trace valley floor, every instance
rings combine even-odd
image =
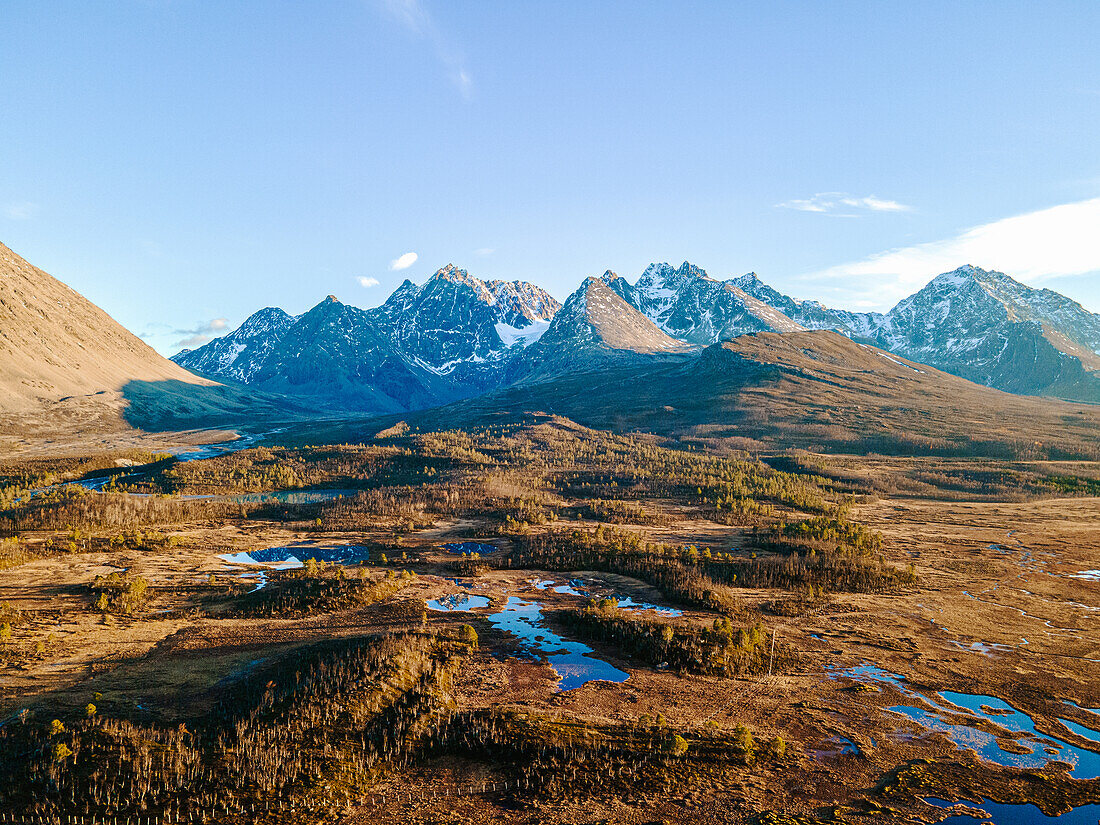
[[[194,810],[218,821],[625,823],[692,822],[942,821],[950,804],[1035,803],[1049,816],[1100,801],[1100,711],[1100,547],[1100,498],[1039,493],[1035,485],[1064,473],[1030,465],[1002,468],[1012,487],[964,493],[946,483],[905,493],[914,473],[908,460],[797,456],[794,471],[781,461],[725,464],[556,422],[474,436],[467,441],[412,435],[366,447],[258,449],[192,462],[170,462],[128,481],[128,490],[9,499],[0,515],[10,566],[0,572],[0,601],[8,632],[0,644],[0,747],[65,745],[74,755],[53,756],[0,782],[0,811],[119,813],[126,805],[110,798],[108,774],[92,760],[187,729],[204,774],[216,775]],[[285,731],[286,718],[265,722],[264,706],[311,721],[318,712],[294,690],[340,645],[374,644],[381,634],[432,650],[435,666],[395,665],[411,653],[388,654],[378,672],[324,701],[352,715]],[[227,766],[246,749],[210,732],[222,719],[268,727],[266,737],[318,755],[307,770],[271,787],[234,779]],[[154,770],[143,813],[166,817],[190,803]],[[412,696],[426,709],[384,734],[370,726]],[[285,485],[291,472],[298,490],[323,491],[312,502],[244,498]],[[717,507],[731,488],[763,509]],[[19,473],[49,474],[48,464],[6,466],[12,488]],[[648,463],[657,475],[685,474],[681,484],[649,481],[638,468]],[[944,479],[980,466],[956,459],[939,467]],[[880,578],[856,587],[846,564]],[[1074,478],[1096,478],[1100,466],[1080,464]],[[443,545],[464,542],[478,555],[459,555]],[[56,718],[67,732],[44,732]],[[799,519],[811,527],[782,532]]]

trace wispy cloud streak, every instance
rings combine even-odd
[[[419,0],[381,0],[383,9],[392,19],[403,26],[415,35],[428,41],[432,46],[437,58],[445,69],[448,78],[465,100],[470,100],[473,90],[473,80],[463,55],[442,35],[430,14]]]
[[[892,200],[870,195],[859,197],[842,192],[816,193],[809,198],[791,200],[775,205],[779,208],[791,209],[799,211],[817,213],[840,217],[857,217],[862,214],[877,212],[903,212],[910,211],[911,207]]]
[[[39,210],[38,204],[31,202],[15,202],[8,203],[0,207],[0,213],[6,218],[10,220],[28,220],[36,216]]]
[[[1100,271],[1100,198],[1093,198],[1005,218],[969,228],[950,238],[886,251],[858,260],[834,266],[801,276],[838,297],[863,297],[883,308],[921,286],[934,276],[966,264],[1002,271],[1021,281],[1034,285],[1056,278],[1077,276]]]
[[[228,331],[228,320],[222,316],[198,325],[195,329],[175,329],[172,334],[186,336],[176,342],[173,346],[184,348],[195,348],[201,346],[222,334]]]

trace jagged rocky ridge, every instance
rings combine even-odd
[[[735,282],[714,280],[705,271],[685,261],[678,269],[664,262],[650,265],[632,287],[624,278],[607,271],[603,277],[611,288],[669,335],[692,344],[703,346],[722,341],[747,333],[764,331],[787,332],[799,331],[805,328],[776,308],[744,291]]]
[[[599,370],[619,362],[680,357],[694,350],[749,333],[830,330],[988,386],[1012,392],[1100,402],[1100,318],[1059,293],[1027,287],[1002,274],[969,266],[941,275],[886,314],[831,309],[815,301],[799,301],[774,290],[752,273],[722,282],[687,261],[678,267],[665,263],[651,264],[634,284],[608,270],[601,278],[588,278],[562,307],[542,289],[524,282],[482,281],[449,264],[420,286],[406,280],[380,307],[365,311],[328,299],[298,319],[272,308],[261,310],[233,333],[172,360],[206,376],[243,382],[269,390],[305,395],[334,407],[375,412],[412,410],[472,397],[508,386]]]
[[[691,349],[687,344],[666,334],[647,317],[633,307],[602,279],[588,277],[569,298],[554,318],[545,334],[516,361],[509,377],[514,381],[537,381],[566,374],[595,371],[612,363],[686,353]]]
[[[185,349],[171,359],[196,373],[216,376],[248,384],[259,371],[268,355],[298,319],[277,307],[267,307],[254,313],[238,328],[225,336],[217,338],[196,350]]]
[[[898,303],[889,313],[855,313],[829,309],[813,301],[796,301],[773,290],[751,274],[736,280],[741,288],[773,306],[810,329],[833,329],[903,356],[979,383],[1014,393],[1054,396],[1100,404],[1100,315],[1089,312],[1079,304],[1051,290],[1030,288],[1005,274],[968,265],[935,277],[921,290]]]
[[[406,280],[381,306],[366,310],[346,305],[331,296],[296,319],[279,309],[264,309],[250,317],[238,330],[193,351],[180,352],[172,360],[205,376],[245,383],[266,390],[310,397],[323,406],[372,412],[388,412],[418,409],[487,392],[499,386],[512,362],[547,329],[560,304],[545,291],[529,283],[480,280],[449,264],[420,286]]]

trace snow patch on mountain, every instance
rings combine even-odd
[[[550,326],[550,321],[541,319],[534,321],[522,328],[499,322],[495,324],[496,332],[506,349],[518,345],[526,348],[539,339]]]

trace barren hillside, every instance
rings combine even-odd
[[[161,356],[84,297],[0,243],[0,428],[6,436],[31,432],[93,433],[132,425],[154,427],[186,423],[193,425],[221,423],[242,412],[273,414],[277,409],[248,392],[223,386],[190,373]]]

